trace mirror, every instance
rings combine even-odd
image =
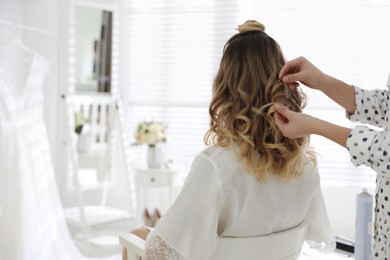
[[[69,45],[69,82],[65,97],[67,126],[66,130],[68,155],[67,189],[76,199],[64,210],[66,219],[73,232],[75,239],[81,238],[85,250],[89,249],[89,241],[93,235],[92,228],[122,221],[129,221],[132,216],[131,211],[134,203],[127,201],[133,197],[128,184],[130,168],[126,160],[121,160],[119,154],[127,154],[125,142],[121,137],[120,102],[118,102],[117,85],[118,62],[117,45],[118,8],[115,0],[70,0]],[[118,200],[112,199],[120,193],[121,199],[125,193],[129,194],[125,202],[118,203]]]
[[[112,79],[116,79],[117,69],[115,57],[112,53],[116,51],[116,36],[114,32],[117,16],[117,8],[115,2],[96,0],[76,0],[70,2],[69,43],[69,82],[67,91],[66,114],[69,127],[67,135],[71,149],[70,163],[75,166],[69,168],[68,187],[73,190],[78,184],[78,178],[85,178],[93,182],[100,182],[111,178],[111,159],[108,155],[111,151],[112,139],[117,127],[115,121],[116,116],[115,83]],[[88,168],[88,177],[81,177],[81,172],[86,172]],[[80,176],[76,178],[76,173],[80,171]]]
[[[111,54],[116,51],[116,42],[117,37],[114,32],[117,16],[117,7],[114,1],[88,0],[77,0],[71,1],[70,8],[69,55],[69,83],[67,93],[69,97],[67,101],[67,117],[69,128],[70,141],[75,159],[73,163],[79,169],[88,167],[90,175],[94,175],[98,181],[110,175],[110,164],[108,155],[112,144],[111,139],[116,130],[115,120],[116,116],[115,102],[115,81],[117,70],[115,55]],[[69,187],[75,186],[73,178],[69,178],[70,182]]]
[[[94,8],[89,6],[75,5],[74,14],[74,70],[75,92],[103,92],[110,93],[112,89],[111,79],[112,77],[111,69],[112,63],[112,44],[113,12],[109,10],[103,10],[98,8]]]

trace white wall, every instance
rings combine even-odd
[[[357,194],[361,192],[361,188],[357,187],[335,186],[336,185],[323,184],[322,189],[327,209],[330,220],[334,228],[336,235],[346,237],[352,239],[356,238],[355,237],[356,205],[356,198]],[[367,189],[371,193],[373,196],[375,191],[372,187]]]
[[[23,11],[22,4],[23,0],[4,0],[0,1],[0,19],[5,20],[20,22],[22,19],[22,9]],[[2,26],[0,26],[1,30],[2,30],[6,27]]]

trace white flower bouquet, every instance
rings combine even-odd
[[[135,134],[134,136],[138,144],[147,144],[151,147],[155,146],[158,143],[167,141],[166,140],[166,127],[163,123],[155,121],[144,121],[139,123],[136,129]]]

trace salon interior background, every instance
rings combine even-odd
[[[280,43],[287,60],[302,55],[308,58],[324,71],[346,81],[369,89],[385,87],[390,68],[386,65],[390,59],[390,35],[385,31],[390,22],[390,3],[383,0],[328,0],[324,1],[292,0],[273,1],[269,0],[250,1],[236,0],[199,0],[195,1],[155,0],[136,1],[126,0],[109,1],[84,0],[85,4],[91,2],[102,4],[113,2],[119,6],[118,13],[118,84],[124,103],[126,129],[131,137],[136,123],[143,119],[152,117],[167,122],[169,139],[164,148],[176,164],[189,167],[194,154],[203,147],[202,139],[208,123],[207,112],[212,78],[217,68],[224,42],[234,33],[236,25],[248,19],[256,19],[265,24],[267,32]],[[45,116],[57,180],[64,206],[71,202],[65,190],[66,162],[62,148],[64,123],[60,97],[68,89],[69,41],[69,12],[72,0],[1,0],[0,5],[0,18],[49,30],[59,35],[61,42],[59,53],[54,42],[47,39],[27,34],[23,37],[51,61],[52,69],[45,88]],[[347,152],[342,148],[324,139],[313,136],[312,141],[319,155],[319,165],[324,194],[330,217],[337,233],[350,237],[354,237],[355,203],[356,194],[365,186],[374,193],[375,173],[367,168],[355,168],[350,164]],[[344,119],[344,111],[321,94],[305,89],[309,96],[309,103],[306,111],[337,123],[351,126],[350,122]],[[132,148],[132,159],[136,160],[144,152],[139,152],[140,147]],[[8,28],[0,28],[1,35],[7,35]]]

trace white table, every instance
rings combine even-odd
[[[137,226],[143,225],[143,220],[142,218],[146,204],[147,200],[147,189],[154,187],[169,187],[169,204],[171,204],[176,197],[175,182],[178,175],[180,171],[179,169],[151,168],[135,168],[136,178],[137,205],[137,213],[136,220]]]

